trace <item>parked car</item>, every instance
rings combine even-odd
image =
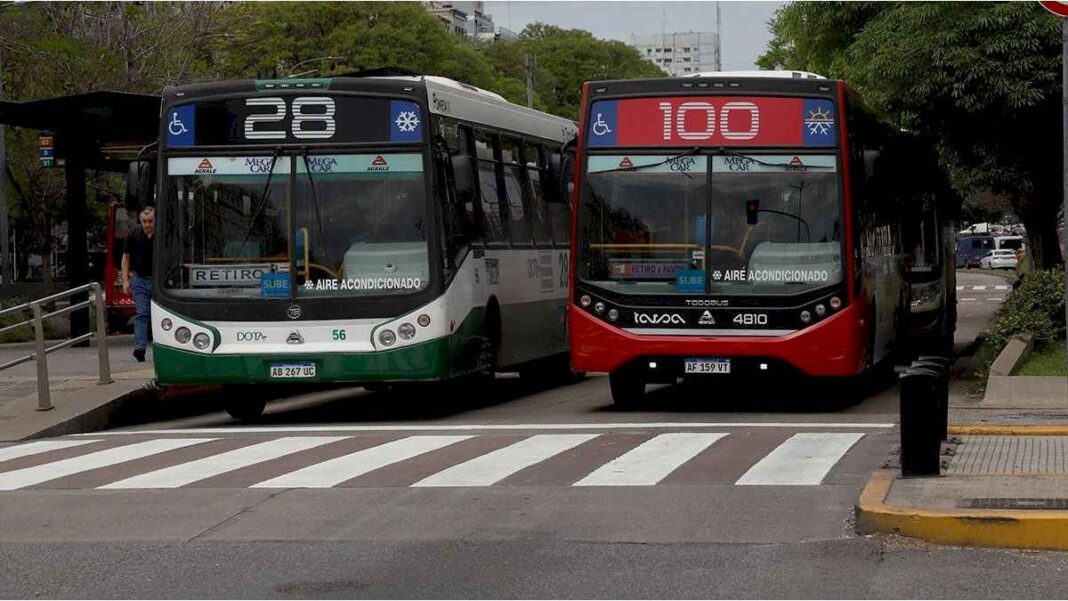
[[[1016,269],[1018,262],[1015,250],[993,250],[987,252],[980,260],[980,268],[995,269]]]
[[[955,256],[957,268],[964,268],[979,267],[981,260],[988,251],[994,250],[994,237],[989,235],[977,235],[959,237]]]

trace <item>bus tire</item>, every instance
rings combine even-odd
[[[262,416],[266,405],[266,399],[252,396],[236,399],[226,401],[225,408],[226,412],[233,418],[244,421],[254,420]]]
[[[609,386],[614,405],[621,408],[631,408],[640,404],[644,398],[646,385],[639,375],[628,369],[623,368],[609,374]]]

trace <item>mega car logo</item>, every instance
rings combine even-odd
[[[269,173],[274,162],[274,159],[270,157],[251,157],[245,159],[245,165],[250,173]]]
[[[388,171],[389,167],[388,163],[381,155],[377,155],[372,161],[370,165],[367,170],[370,171]]]
[[[659,325],[669,324],[674,325],[686,325],[686,320],[682,315],[675,313],[661,313],[657,314],[641,313],[635,313],[634,319],[636,324]]]
[[[309,170],[313,173],[333,173],[338,163],[337,159],[330,157],[308,157],[308,164]]]
[[[215,174],[216,170],[214,166],[209,159],[205,158],[199,163],[197,168],[194,170],[193,174]]]

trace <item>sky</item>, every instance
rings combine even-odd
[[[632,1],[610,0],[606,1],[484,1],[485,12],[491,14],[496,25],[505,27],[518,33],[529,23],[539,21],[570,29],[586,29],[599,38],[626,40],[631,33],[664,33],[698,31],[715,31],[715,1]],[[756,69],[755,60],[764,50],[771,37],[767,25],[775,10],[786,2],[725,1],[721,3],[723,69],[728,70]]]

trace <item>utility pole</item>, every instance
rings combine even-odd
[[[0,289],[10,290],[13,283],[11,259],[9,255],[10,247],[10,239],[7,191],[6,138],[6,127],[0,122],[0,279],[2,283]],[[0,100],[4,98],[2,53],[0,49]],[[4,293],[4,297],[10,296]]]
[[[533,87],[534,69],[536,66],[536,57],[528,52],[525,56],[526,83],[527,105],[528,108],[533,108]]]
[[[721,50],[722,46],[721,41],[721,34],[722,30],[721,25],[720,1],[718,0],[715,2],[716,14],[716,43],[715,47],[716,53],[716,71],[722,71],[722,59]]]

